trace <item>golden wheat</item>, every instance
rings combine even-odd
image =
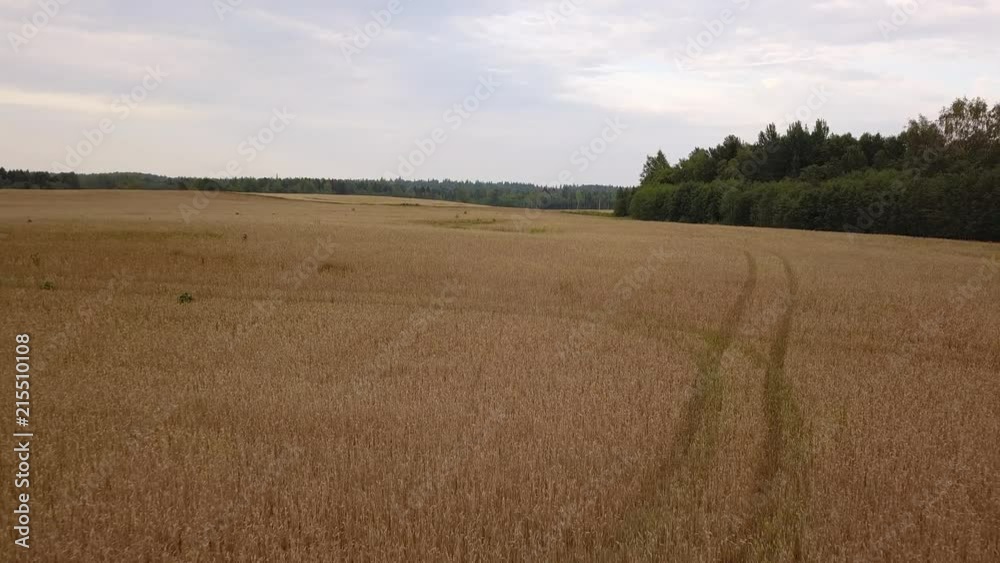
[[[7,382],[13,382],[14,334],[32,335],[33,512],[31,557],[5,540],[0,559],[49,561],[478,560],[998,560],[1000,552],[1000,246],[947,241],[636,222],[571,214],[465,206],[407,205],[379,198],[268,198],[230,193],[201,199],[191,192],[5,191],[0,193],[0,336],[9,343]],[[11,531],[14,463],[11,438],[5,438],[0,466],[5,484],[0,525]]]

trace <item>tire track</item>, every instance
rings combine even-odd
[[[699,372],[693,397],[687,402],[683,423],[671,455],[678,462],[689,456],[689,452],[700,429],[707,426],[716,427],[722,403],[721,375],[720,370],[723,357],[730,347],[736,334],[749,307],[752,295],[757,285],[757,262],[748,250],[743,252],[747,263],[747,275],[736,300],[727,312],[717,336],[708,338],[708,346],[699,366]]]
[[[801,531],[798,521],[805,495],[804,477],[801,473],[803,466],[802,422],[801,415],[785,373],[785,366],[791,330],[798,302],[799,279],[785,256],[777,255],[782,263],[788,283],[788,303],[785,311],[779,319],[768,357],[764,386],[763,408],[767,427],[762,458],[755,475],[756,486],[751,503],[751,511],[732,550],[723,554],[722,561],[774,560],[790,550],[793,560],[802,560]],[[780,498],[776,485],[785,478],[789,485]]]
[[[686,402],[677,435],[663,456],[641,480],[639,501],[641,505],[631,517],[639,517],[641,522],[648,523],[650,519],[642,517],[660,501],[664,486],[669,484],[678,470],[686,465],[694,465],[696,461],[691,450],[700,434],[707,434],[708,447],[701,457],[703,463],[712,457],[714,450],[715,437],[722,406],[722,387],[721,364],[737,333],[747,313],[758,279],[757,261],[749,251],[744,251],[747,273],[736,299],[725,315],[717,333],[706,337],[707,346],[698,365],[698,372],[693,394]]]

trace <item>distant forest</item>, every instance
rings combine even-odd
[[[756,142],[748,143],[730,134],[715,148],[698,148],[672,166],[662,151],[646,159],[638,188],[617,190],[614,214],[644,220],[737,225],[1000,241],[1000,103],[991,108],[985,100],[962,98],[942,109],[936,122],[920,115],[898,135],[864,134],[856,138],[850,134],[832,134],[826,122],[819,119],[811,130],[800,122],[792,123],[783,134],[772,124],[759,134]]]
[[[139,189],[162,190],[215,190],[240,192],[379,195],[443,200],[508,207],[532,207],[546,209],[611,209],[617,187],[598,185],[564,186],[556,188],[544,187],[526,183],[500,182],[480,182],[441,180],[372,180],[293,178],[241,178],[223,179],[171,177],[140,173],[99,173],[93,174],[57,173],[10,170],[0,167],[0,188],[59,189]]]

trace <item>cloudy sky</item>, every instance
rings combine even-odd
[[[956,96],[977,95],[1000,102],[1000,0],[830,0],[818,2],[783,0],[568,0],[548,2],[501,0],[359,0],[352,1],[178,0],[151,3],[118,0],[0,0],[0,124],[0,166],[85,172],[124,170],[167,174],[224,176],[232,165],[241,175],[274,176],[454,178],[558,183],[560,176],[576,183],[634,184],[645,155],[661,147],[672,161],[731,132],[750,140],[767,122],[785,123],[792,116],[827,119],[834,131],[899,131],[907,118],[932,114]]]

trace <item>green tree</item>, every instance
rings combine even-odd
[[[640,184],[645,184],[656,179],[666,172],[670,170],[671,167],[667,159],[662,150],[659,150],[656,155],[648,156],[640,177]]]
[[[614,206],[614,215],[620,217],[628,216],[633,190],[631,189],[619,188],[616,192]]]

